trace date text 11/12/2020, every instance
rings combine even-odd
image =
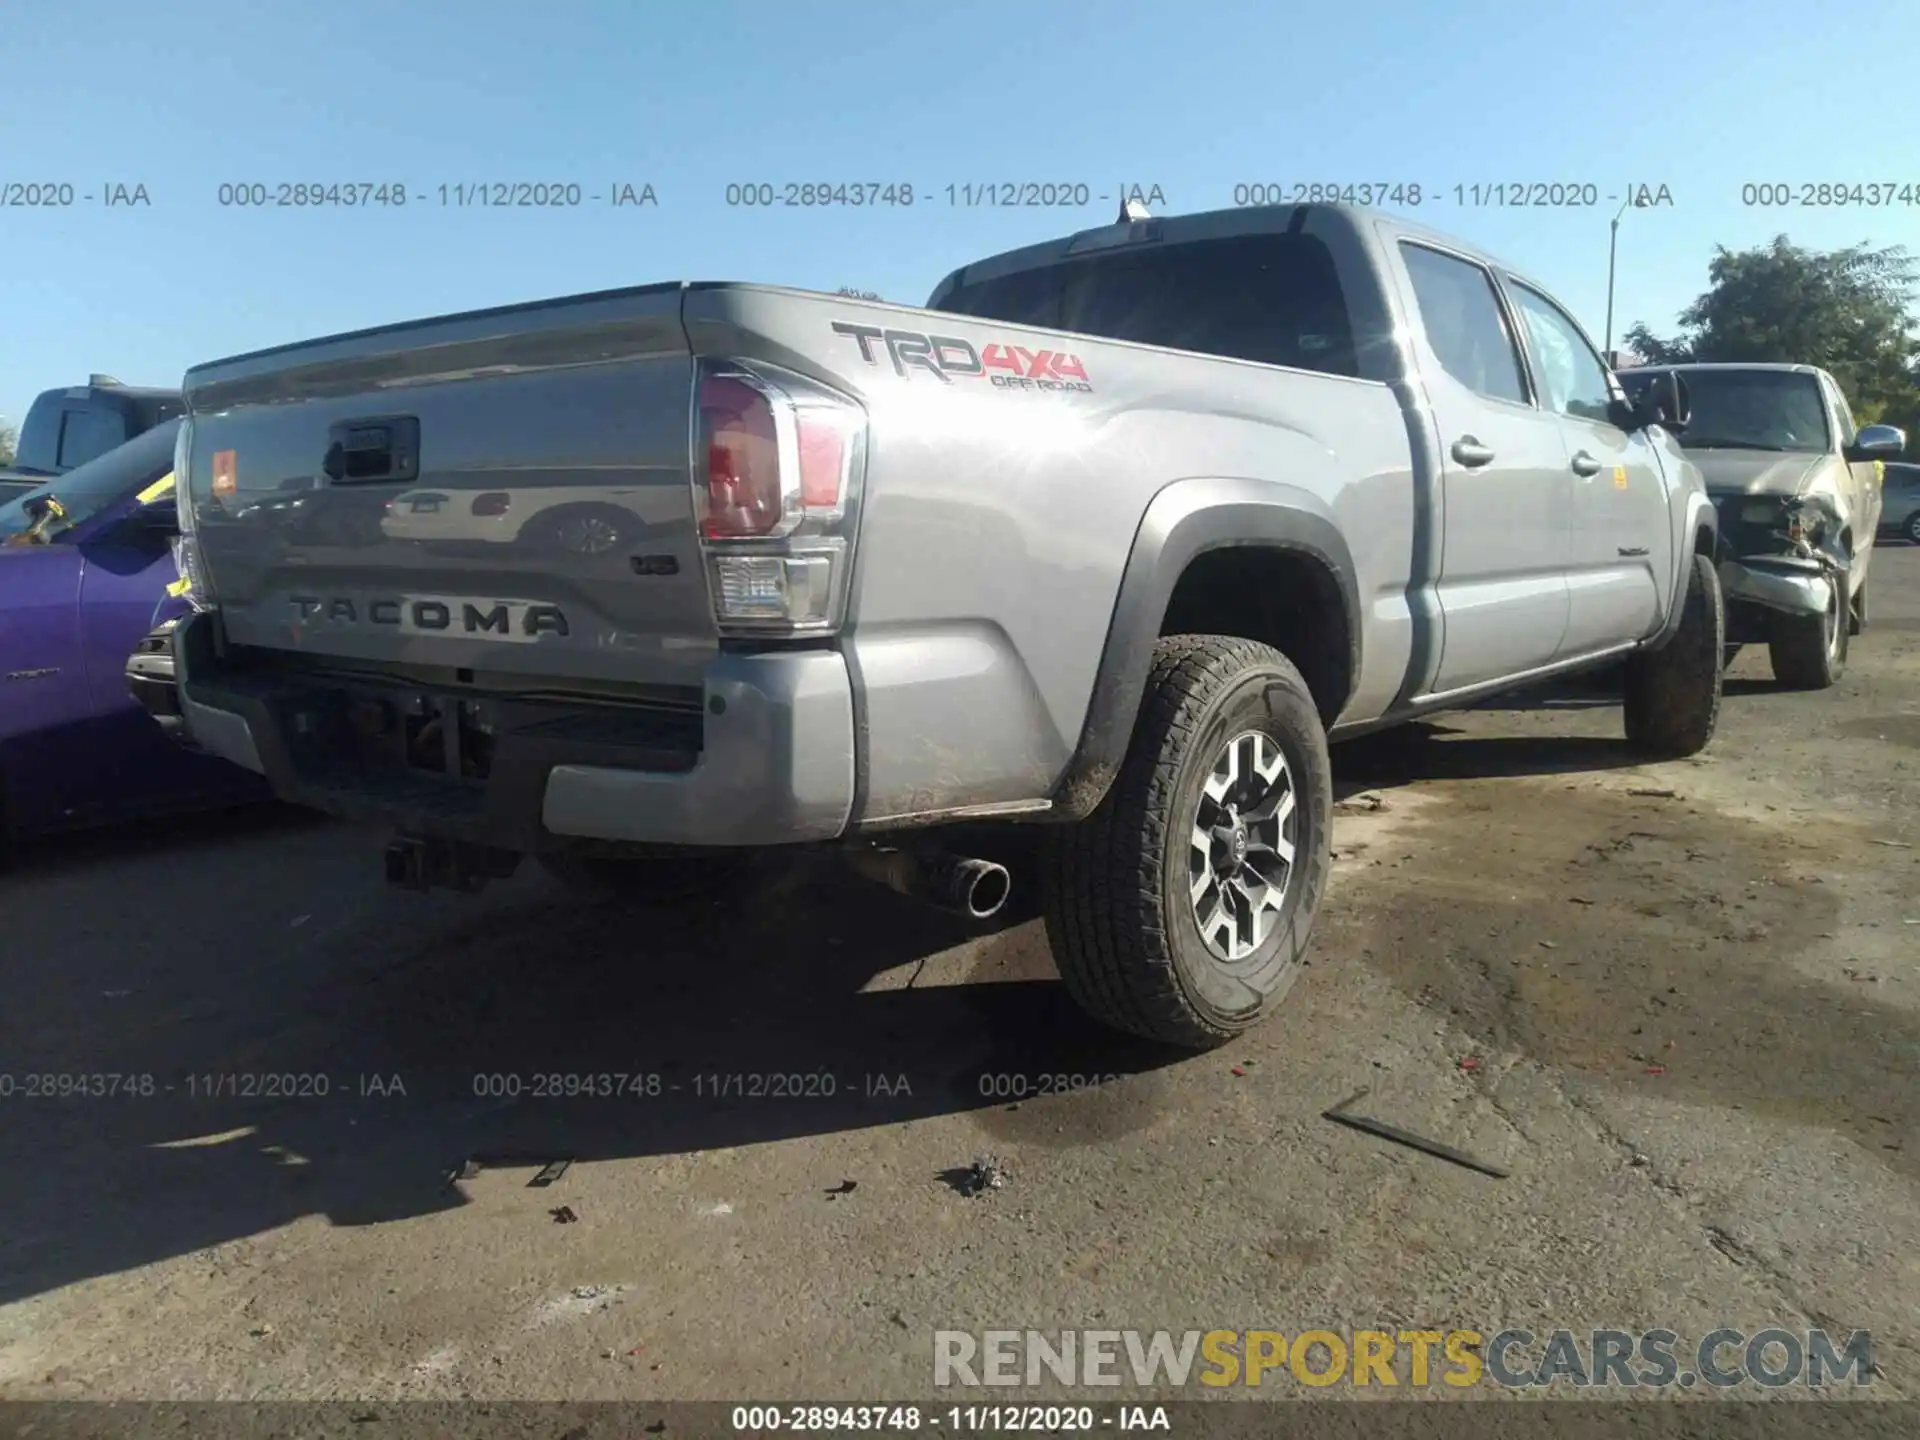
[[[697,1101],[740,1099],[792,1100],[881,1099],[911,1096],[914,1088],[905,1073],[870,1073],[843,1077],[826,1069],[782,1072],[699,1072],[671,1077],[659,1072],[606,1073],[516,1072],[478,1072],[471,1077],[471,1093],[482,1098],[529,1099],[686,1099]]]
[[[904,181],[735,181],[726,185],[721,198],[729,208],[772,209],[800,208],[897,209],[944,204],[950,208],[1019,208],[1072,209],[1094,205],[1141,204],[1157,210],[1167,207],[1167,193],[1157,183],[1123,182],[1102,186],[1084,181],[982,180],[928,187]]]
[[[1501,181],[1431,185],[1408,181],[1373,180],[1360,182],[1304,181],[1240,182],[1232,188],[1232,203],[1235,207],[1310,204],[1346,204],[1372,208],[1405,209],[1441,205],[1464,208],[1522,208],[1583,209],[1623,203],[1636,208],[1670,208],[1676,203],[1669,184],[1634,183],[1624,186],[1603,186],[1594,182],[1560,181]]]
[[[0,1100],[41,1100],[60,1101],[153,1099],[170,1095],[191,1100],[222,1099],[261,1100],[406,1097],[409,1091],[399,1074],[360,1073],[349,1076],[335,1076],[325,1072],[197,1072],[165,1079],[150,1072],[0,1073]]]
[[[904,1072],[868,1072],[843,1076],[827,1069],[769,1072],[696,1072],[671,1078],[659,1072],[599,1073],[523,1072],[475,1072],[470,1082],[473,1095],[483,1098],[567,1099],[614,1098],[652,1099],[676,1096],[697,1101],[732,1099],[802,1100],[895,1099],[933,1091],[995,1100],[1018,1100],[1081,1092],[1119,1083],[1127,1077],[1119,1074],[984,1072],[971,1076],[910,1076]]]
[[[216,188],[215,202],[223,208],[281,209],[396,209],[405,207],[511,209],[659,208],[659,193],[651,182],[612,180],[596,185],[562,181],[469,181],[415,187],[399,182],[286,182],[243,181],[224,183]]]

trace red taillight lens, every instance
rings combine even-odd
[[[830,511],[839,508],[849,449],[853,436],[853,418],[843,411],[821,407],[803,407],[797,413],[798,452],[802,503],[809,509]]]
[[[700,410],[706,445],[707,508],[701,522],[704,535],[713,539],[746,538],[770,534],[783,518],[783,492],[776,421],[770,398],[746,382],[722,375],[705,377],[700,390]]]
[[[505,492],[486,492],[475,497],[471,503],[471,514],[476,517],[498,517],[506,514],[510,505],[510,495]]]

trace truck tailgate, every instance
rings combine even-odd
[[[183,479],[201,562],[231,644],[390,667],[467,670],[521,689],[546,681],[696,685],[718,646],[696,532],[689,445],[694,365],[681,317],[683,286],[671,284],[479,312],[343,335],[201,365],[184,382],[192,433]]]

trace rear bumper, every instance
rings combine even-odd
[[[266,776],[278,798],[347,818],[384,821],[401,830],[526,852],[575,847],[582,841],[673,846],[741,847],[830,840],[845,832],[854,801],[854,724],[849,674],[839,652],[818,650],[718,655],[707,671],[702,709],[674,711],[482,697],[381,677],[327,678],[291,671],[224,668],[215,660],[212,614],[184,619],[174,633],[174,664],[185,726],[198,746]],[[457,735],[443,769],[423,769],[408,763],[405,736],[421,715],[437,715]],[[463,729],[468,710],[485,735]]]
[[[168,738],[190,749],[199,749],[189,734],[181,707],[170,640],[170,627],[163,626],[150,634],[129,657],[125,669],[125,677],[131,695],[148,713]]]

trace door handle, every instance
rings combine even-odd
[[[1455,461],[1468,468],[1479,468],[1490,464],[1495,458],[1494,451],[1480,443],[1475,437],[1468,435],[1458,439],[1453,443],[1450,453]]]
[[[342,422],[329,427],[329,444],[320,467],[334,484],[378,482],[410,482],[418,477],[420,425],[416,416],[387,416]]]
[[[1602,468],[1602,463],[1583,450],[1572,456],[1571,467],[1576,474],[1585,478],[1590,478],[1599,473]]]

